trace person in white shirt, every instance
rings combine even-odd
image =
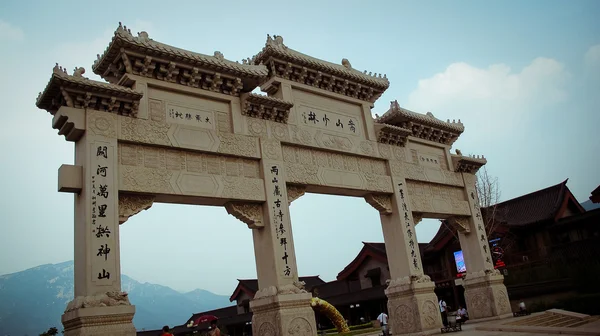
[[[460,322],[463,323],[467,321],[469,319],[468,316],[467,310],[464,307],[460,306],[457,312],[457,314],[460,318]]]
[[[446,327],[448,326],[447,311],[447,306],[445,301],[444,301],[441,297],[439,301],[440,313],[441,311],[443,325]]]
[[[388,315],[383,312],[377,317],[377,319],[378,320],[381,326],[382,332],[384,336],[388,336],[389,335],[388,330]]]

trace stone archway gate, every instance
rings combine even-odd
[[[132,319],[135,309],[120,288],[119,224],[156,202],[223,206],[252,229],[259,289],[252,303],[254,335],[316,335],[316,328],[310,298],[298,278],[288,204],[308,191],[362,197],[380,212],[392,280],[386,290],[391,326],[395,334],[426,332],[441,326],[434,285],[423,272],[414,227],[423,217],[447,218],[460,229],[460,238],[469,272],[465,280],[466,296],[472,317],[489,317],[511,312],[502,276],[494,271],[475,195],[475,172],[486,160],[449,154],[450,146],[464,130],[462,123],[437,120],[430,112],[425,115],[405,110],[395,101],[384,115],[373,120],[370,107],[390,85],[387,77],[355,70],[345,58],[341,65],[319,60],[287,48],[281,36],[268,37],[264,48],[255,56],[239,63],[226,60],[219,51],[210,56],[179,49],[150,39],[146,31],[134,35],[120,24],[106,50],[95,62],[91,69],[109,83],[85,79],[83,68],[76,68],[71,76],[58,63],[45,90],[37,97],[36,106],[53,114],[52,127],[75,144],[75,164],[59,167],[59,191],[75,193],[75,299],[69,303],[62,318],[66,335],[135,335]],[[258,86],[269,95],[250,93]]]

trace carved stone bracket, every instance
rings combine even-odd
[[[391,197],[388,195],[369,194],[364,197],[366,202],[368,203],[381,213],[381,215],[387,215],[392,214],[392,206]]]
[[[76,142],[82,137],[85,132],[85,112],[81,109],[77,109],[70,107],[64,106],[59,108],[59,109],[54,116],[52,122],[52,128],[59,130],[58,135],[64,135],[66,140],[69,141]]]
[[[225,208],[229,214],[235,217],[248,225],[249,228],[254,229],[264,227],[262,204],[252,203],[229,202],[225,204]]]
[[[288,184],[287,189],[288,203],[291,204],[291,202],[299,198],[304,195],[306,191],[306,187],[303,186],[289,185]]]
[[[450,217],[447,222],[459,231],[465,233],[470,233],[469,221],[469,217],[461,217],[453,216],[455,217]]]
[[[119,195],[119,223],[122,224],[130,217],[142,211],[150,208],[154,202],[155,196],[139,195]]]
[[[421,213],[413,212],[413,218],[414,224],[415,226],[421,222],[423,218],[423,214]]]

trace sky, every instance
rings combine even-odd
[[[422,113],[431,112],[439,119],[461,119],[466,129],[454,146],[466,154],[483,154],[488,160],[487,171],[498,178],[503,201],[568,180],[568,186],[581,203],[587,200],[592,190],[600,184],[599,166],[600,86],[600,1],[507,0],[503,1],[284,1],[180,1],[174,4],[162,1],[17,1],[0,2],[0,97],[2,102],[0,142],[4,143],[0,183],[4,190],[0,207],[0,274],[16,272],[42,264],[62,262],[73,258],[73,194],[57,193],[57,171],[61,164],[73,164],[75,146],[51,128],[51,115],[35,107],[35,97],[46,86],[56,62],[70,70],[79,65],[87,69],[86,78],[100,80],[90,69],[94,60],[107,46],[120,21],[135,33],[144,30],[156,41],[210,55],[220,50],[228,60],[240,60],[255,55],[264,45],[267,34],[283,36],[286,46],[315,57],[337,63],[346,57],[356,69],[386,74],[392,85],[376,103],[372,113],[382,115],[396,99],[401,106]],[[133,217],[121,226],[121,271],[136,280],[164,285],[182,292],[199,288],[230,296],[239,279],[256,277],[251,230],[220,207],[155,204],[152,208]],[[316,275],[329,282],[361,251],[363,241],[383,242],[378,212],[360,198],[308,194],[291,203],[291,214],[299,272],[301,276]],[[418,242],[428,242],[440,227],[436,220],[425,220],[417,226]]]

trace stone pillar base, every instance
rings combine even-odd
[[[308,293],[276,295],[252,300],[250,306],[253,313],[252,322],[252,331],[253,335],[262,336],[285,336],[289,335],[298,336],[312,336],[317,335],[317,331],[314,312],[310,304],[312,295]]]
[[[439,333],[442,326],[441,314],[439,310],[437,297],[434,292],[435,285],[426,275],[401,278],[391,281],[385,292],[388,298],[388,303],[389,321],[391,332],[395,335],[411,334],[412,335],[426,335],[435,333]]]
[[[468,313],[471,320],[500,316],[511,313],[511,308],[509,298],[507,294],[507,290],[503,282],[503,276],[496,270],[489,270],[475,273],[468,273],[463,280],[464,292]]]
[[[123,336],[136,336],[136,330],[132,321],[135,311],[135,306],[131,305],[121,305],[117,306],[80,308],[70,311],[64,313],[61,318],[64,329],[64,336],[102,336],[106,335]]]

